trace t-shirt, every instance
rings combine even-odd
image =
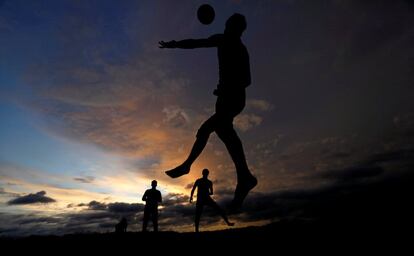
[[[212,41],[212,44],[217,45],[217,49],[219,65],[219,88],[217,89],[225,91],[228,90],[232,91],[243,89],[251,84],[251,80],[249,56],[247,49],[242,42],[240,38],[235,38],[227,36],[223,34],[215,34],[207,39]],[[224,88],[220,88],[222,86]]]
[[[162,200],[161,194],[160,191],[159,191],[155,189],[149,189],[147,190],[146,190],[143,196],[143,200],[146,201],[146,206],[155,207],[157,207],[159,202],[163,201]]]
[[[196,180],[195,185],[196,185],[198,189],[197,194],[197,200],[203,199],[210,196],[210,188],[212,187],[212,183],[210,180],[202,178]]]

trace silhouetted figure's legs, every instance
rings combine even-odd
[[[220,216],[221,216],[228,226],[234,226],[234,223],[230,222],[224,210],[210,197],[209,197],[202,200],[198,200],[196,206],[195,225],[195,232],[199,232],[199,225],[204,206],[205,205],[207,205],[211,207],[217,212],[218,212]]]
[[[211,198],[209,198],[206,203],[216,211],[217,211],[224,220],[228,226],[234,226],[234,223],[233,223],[229,221],[227,216],[223,209]]]
[[[199,226],[200,220],[204,205],[203,203],[199,203],[197,200],[196,206],[195,223],[195,232],[199,232]]]
[[[158,209],[146,208],[144,210],[144,214],[142,231],[145,232],[147,231],[147,228],[149,220],[151,220],[153,224],[154,232],[157,232],[158,230]]]
[[[156,210],[152,212],[152,220],[153,224],[154,232],[158,232],[158,210]]]
[[[149,210],[146,207],[144,210],[143,224],[142,228],[142,232],[146,232],[147,231],[147,227],[150,216]]]

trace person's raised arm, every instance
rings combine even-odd
[[[196,187],[197,187],[197,181],[196,181],[193,186],[191,191],[190,200],[189,199],[190,203],[192,203],[193,199],[193,195]]]
[[[222,36],[220,35],[214,35],[210,37],[205,39],[187,39],[179,41],[171,40],[173,41],[164,42],[166,41],[160,41],[159,44],[159,48],[176,48],[187,49],[202,48],[213,47],[217,47]]]

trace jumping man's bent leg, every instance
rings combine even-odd
[[[232,123],[227,121],[222,123],[216,130],[216,132],[219,137],[224,143],[235,165],[237,173],[237,181],[238,181],[235,192],[235,195],[231,206],[235,209],[239,208],[248,194],[257,184],[257,180],[251,173],[247,165],[242,143],[236,132],[233,127]]]

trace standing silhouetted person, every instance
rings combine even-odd
[[[158,232],[158,203],[162,203],[162,197],[160,191],[156,190],[157,185],[157,181],[153,180],[151,183],[152,188],[145,191],[144,196],[143,194],[142,200],[146,202],[144,210],[144,214],[142,231],[146,233],[147,229],[148,222],[151,218],[151,220],[153,224],[154,232]]]
[[[214,114],[202,124],[197,133],[196,140],[188,157],[180,166],[166,172],[170,177],[175,178],[189,173],[191,166],[203,150],[211,133],[215,132],[224,143],[235,165],[237,173],[237,184],[233,201],[231,206],[235,209],[239,208],[242,204],[249,191],[257,185],[257,180],[251,173],[247,165],[243,148],[241,141],[233,127],[233,119],[245,108],[245,88],[251,84],[249,57],[248,52],[241,40],[241,36],[247,26],[247,24],[244,16],[236,13],[227,20],[224,33],[214,35],[206,39],[190,39],[179,41],[159,42],[161,48],[175,48],[190,49],[208,47],[216,47],[218,51],[219,73],[219,82],[217,88],[214,93],[217,97]]]
[[[128,224],[127,221],[127,220],[124,216],[120,221],[120,222],[115,225],[115,232],[118,233],[126,233]]]
[[[194,192],[196,188],[198,188],[197,195],[196,209],[195,224],[195,231],[199,233],[199,225],[200,219],[204,206],[206,205],[210,206],[216,210],[223,218],[227,225],[232,226],[235,224],[230,222],[229,221],[225,213],[214,200],[209,196],[213,194],[213,186],[212,182],[208,179],[209,171],[208,169],[204,169],[202,172],[203,177],[196,180],[191,191],[190,199],[190,203],[192,203],[193,197]]]

